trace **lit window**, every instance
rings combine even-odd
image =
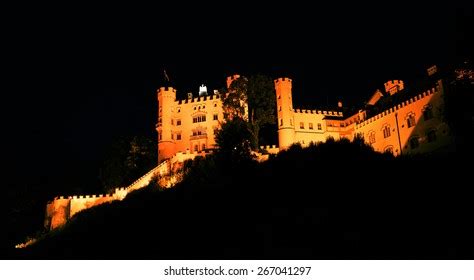
[[[408,128],[415,126],[415,118],[414,114],[410,114],[407,118],[407,124]]]
[[[206,120],[206,116],[204,115],[199,116],[193,117],[193,123],[205,122]]]
[[[423,112],[423,116],[425,121],[433,118],[433,113],[431,107],[426,107],[424,111]]]
[[[302,122],[300,122],[300,129],[304,129],[304,123]]]
[[[312,130],[313,130],[313,123],[309,123],[309,129]]]
[[[419,145],[419,141],[418,137],[414,137],[410,139],[410,148],[412,149],[416,149]]]
[[[435,130],[432,130],[427,133],[427,138],[428,142],[431,142],[429,143],[436,141],[436,139],[437,139]]]
[[[390,127],[391,126],[387,125],[383,128],[383,134],[384,138],[386,138],[390,137],[391,133],[390,132]]]
[[[213,120],[218,120],[218,114],[214,114],[213,116]]]
[[[321,123],[318,123],[318,130],[322,130],[322,126]]]
[[[373,131],[372,130],[369,134],[369,143],[372,144],[376,142],[375,137],[375,132]]]

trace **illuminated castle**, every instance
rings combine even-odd
[[[276,105],[278,128],[278,147],[262,147],[273,153],[297,143],[306,146],[313,142],[323,142],[329,137],[336,139],[343,137],[351,140],[358,134],[378,152],[390,152],[397,156],[401,154],[429,152],[445,146],[450,142],[449,130],[440,113],[444,103],[442,97],[444,93],[442,80],[434,80],[424,91],[406,93],[404,82],[400,80],[387,81],[384,85],[384,92],[377,90],[371,97],[364,108],[350,112],[344,112],[341,102],[336,110],[309,110],[293,109],[292,80],[288,78],[279,78],[274,81],[276,97]],[[198,152],[215,148],[214,136],[223,118],[222,95],[216,92],[207,96],[207,91],[201,87],[198,98],[189,94],[186,100],[176,100],[176,90],[170,87],[158,89],[158,123],[156,128],[158,133],[158,157],[160,162],[178,153]],[[227,88],[235,80],[241,76],[234,75],[227,78]],[[428,75],[436,75],[436,68],[429,68]]]
[[[437,68],[428,68],[429,82],[421,91],[408,91],[403,81],[399,80],[388,81],[384,85],[384,91],[377,90],[362,109],[346,111],[339,102],[336,110],[302,110],[293,108],[292,87],[292,80],[288,78],[279,78],[274,81],[276,100],[278,135],[278,146],[260,147],[271,153],[277,153],[296,143],[306,146],[313,142],[324,142],[328,137],[353,139],[357,135],[361,135],[376,151],[393,153],[395,155],[414,153],[424,153],[447,147],[452,141],[447,124],[443,120],[442,111],[444,107],[444,89],[442,79],[435,79]],[[158,135],[158,155],[159,165],[126,188],[116,188],[113,193],[96,195],[57,197],[46,205],[45,228],[54,229],[63,225],[79,212],[103,203],[123,199],[131,192],[147,186],[152,178],[157,175],[166,178],[165,186],[170,187],[181,178],[171,176],[179,171],[185,160],[192,159],[215,148],[215,135],[220,125],[224,121],[223,102],[225,95],[215,91],[208,95],[206,86],[201,86],[197,97],[190,94],[183,100],[176,100],[176,89],[169,87],[162,87],[157,91],[158,105],[158,121],[156,128]],[[227,78],[227,89],[240,75],[234,75]]]

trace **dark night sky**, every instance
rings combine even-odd
[[[298,7],[274,3],[266,5],[235,3],[234,7],[222,6],[215,12],[209,7],[190,7],[188,3],[180,7],[64,6],[12,7],[4,25],[4,64],[7,68],[6,89],[3,93],[3,120],[7,129],[5,151],[10,177],[23,176],[26,181],[54,185],[68,184],[61,180],[73,181],[75,185],[92,186],[98,173],[97,164],[103,157],[104,148],[119,136],[141,134],[155,137],[156,103],[155,91],[163,82],[164,67],[182,96],[189,91],[196,91],[202,82],[211,89],[224,87],[226,76],[235,73],[250,74],[260,72],[276,77],[289,76],[293,78],[295,103],[325,105],[340,98],[350,102],[361,102],[388,79],[409,79],[423,73],[427,66],[455,62],[472,54],[472,5],[433,4],[417,7],[398,2],[368,7],[357,4],[336,4],[332,7]],[[31,168],[27,175],[20,173],[26,166]]]

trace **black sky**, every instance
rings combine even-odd
[[[164,67],[182,97],[188,91],[196,91],[202,82],[212,89],[224,87],[226,76],[235,73],[247,74],[262,73],[275,77],[288,76],[294,79],[294,99],[297,104],[325,105],[341,98],[347,102],[361,102],[388,79],[409,79],[424,73],[425,68],[434,64],[444,65],[472,57],[472,4],[433,3],[420,6],[397,2],[373,5],[335,3],[331,6],[307,6],[276,3],[260,4],[235,3],[219,7],[180,4],[175,6],[136,7],[111,5],[69,6],[47,5],[13,7],[5,10],[8,15],[4,21],[4,65],[7,71],[2,104],[6,131],[5,159],[9,162],[11,177],[26,176],[30,181],[53,185],[62,185],[65,179],[74,185],[91,186],[96,183],[97,167],[106,146],[119,137],[129,135],[148,135],[155,138],[154,126],[156,118],[156,89],[163,84]],[[22,173],[26,166],[30,166],[27,176]]]

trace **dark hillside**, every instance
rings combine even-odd
[[[19,258],[164,259],[244,259],[248,258],[269,259],[468,259],[474,258],[474,232],[471,227],[474,210],[469,184],[464,180],[470,176],[459,168],[463,164],[454,158],[428,156],[396,159],[374,152],[365,145],[343,141],[329,142],[304,149],[297,146],[262,164],[251,162],[235,164],[210,157],[193,162],[186,179],[175,188],[162,191],[151,187],[135,192],[123,201],[97,207],[79,214],[62,231],[54,232],[30,248],[19,253]]]

